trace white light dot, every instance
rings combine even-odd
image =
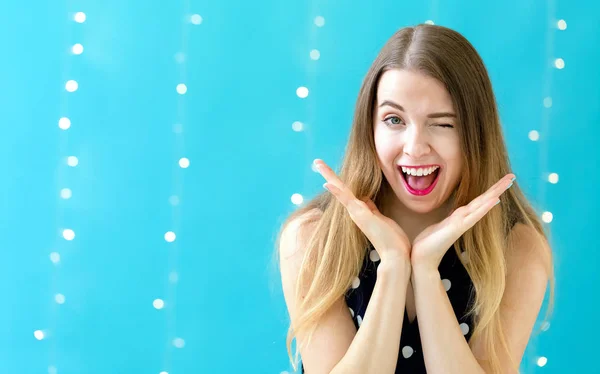
[[[446,292],[450,290],[451,286],[451,281],[447,279],[443,279],[442,282],[443,285]]]
[[[64,229],[62,233],[63,238],[68,241],[70,241],[74,239],[75,238],[75,234],[73,230],[71,229]]]
[[[55,295],[55,299],[56,303],[60,304],[64,304],[65,302],[65,297],[64,295],[59,293]]]
[[[565,67],[565,63],[563,59],[561,58],[557,58],[554,63],[555,67],[559,69],[563,69]]]
[[[357,315],[357,323],[359,327],[362,325],[363,320],[361,316],[359,315]]]
[[[80,23],[81,23],[85,22],[86,18],[86,14],[83,12],[77,12],[76,14],[75,12],[74,18],[75,22]]]
[[[57,368],[54,366],[50,365],[48,368],[48,374],[57,374]]]
[[[185,341],[181,338],[175,338],[173,341],[174,346],[177,348],[183,348],[185,344]]]
[[[67,159],[67,164],[72,167],[74,167],[78,165],[78,158],[75,156],[69,156]]]
[[[183,129],[183,125],[179,123],[177,123],[173,125],[173,129],[174,133],[178,134],[182,133]]]
[[[354,318],[354,312],[352,308],[349,308],[349,310],[351,314],[352,318]]]
[[[544,97],[543,103],[544,107],[549,108],[552,106],[552,98],[550,97],[546,97],[545,99]]]
[[[298,205],[302,204],[303,200],[303,196],[301,194],[295,193],[291,196],[291,202],[296,205]]]
[[[548,181],[553,184],[556,184],[558,182],[559,178],[558,174],[556,173],[550,173],[548,177]]]
[[[542,367],[546,365],[547,363],[547,358],[542,356],[537,359],[537,365],[540,367]]]
[[[58,264],[60,261],[60,254],[57,252],[52,252],[49,256],[52,263],[54,264]]]
[[[55,264],[57,264],[60,260],[60,254],[56,252],[52,252],[50,255],[50,260]]]
[[[44,339],[44,332],[41,330],[38,330],[34,331],[34,336],[37,340],[41,340]]]
[[[186,93],[187,91],[187,86],[185,84],[181,83],[177,85],[176,89],[178,93],[182,95]]]
[[[404,358],[409,358],[413,355],[414,351],[412,347],[408,346],[406,346],[402,348],[402,354]]]
[[[169,274],[169,282],[173,283],[173,284],[178,282],[179,277],[177,272],[174,271]]]
[[[309,92],[308,88],[302,86],[298,88],[297,89],[296,93],[298,97],[302,98],[306,98],[308,96]]]
[[[154,309],[155,308],[159,310],[163,308],[164,306],[164,301],[161,299],[155,299],[153,302]]]
[[[193,14],[190,18],[191,23],[195,25],[197,25],[201,24],[203,19],[202,18],[199,14]]]
[[[530,140],[535,141],[539,140],[539,132],[535,130],[533,130],[529,132],[528,136]]]
[[[310,51],[310,58],[313,60],[318,60],[320,57],[320,52],[316,49],[314,49]]]
[[[77,90],[78,88],[78,83],[74,80],[70,80],[66,82],[65,87],[68,92],[73,92]]]
[[[542,220],[546,223],[548,223],[552,222],[553,218],[553,214],[551,212],[545,211],[547,212],[543,212],[542,216]]]
[[[297,132],[299,132],[303,130],[303,123],[299,121],[294,121],[292,125],[292,129]]]
[[[428,20],[424,22],[426,23],[424,24],[434,25],[434,21],[430,20]]]
[[[84,49],[82,45],[83,44],[78,43],[74,45],[73,45],[72,49],[72,53],[76,55],[80,55],[82,54]]]
[[[60,129],[65,130],[69,129],[71,125],[71,123],[70,119],[66,117],[62,117],[61,119],[60,117],[58,124]]]
[[[562,19],[557,22],[557,26],[559,30],[565,30],[567,28],[567,24],[565,20],[563,19]]]
[[[70,199],[72,196],[72,191],[68,188],[64,188],[60,190],[60,195],[62,199]]]
[[[180,201],[178,196],[172,195],[174,196],[169,197],[169,202],[172,206],[176,206],[180,204],[179,203]]]
[[[351,284],[352,289],[357,289],[360,285],[360,280],[359,278],[355,276],[352,281],[352,286]]]
[[[182,168],[188,168],[190,164],[190,163],[189,159],[184,157],[179,160],[179,166]]]
[[[547,331],[550,327],[550,323],[546,321],[544,321],[541,326],[542,331]]]
[[[371,250],[369,254],[370,259],[373,263],[374,262],[380,261],[380,257],[377,251],[375,250]]]
[[[325,25],[325,21],[324,17],[320,16],[316,16],[314,20],[315,25],[319,27],[323,27]]]
[[[165,233],[164,237],[167,242],[171,242],[175,241],[176,237],[176,234],[174,232],[170,231],[169,231]]]
[[[178,63],[182,63],[185,62],[185,54],[182,52],[177,52],[174,57],[176,62]]]
[[[465,323],[461,323],[459,326],[463,335],[467,335],[470,329],[468,325]]]
[[[158,374],[168,374],[168,372],[164,371],[163,371]]]

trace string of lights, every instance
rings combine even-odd
[[[76,235],[74,229],[69,222],[65,222],[64,213],[67,208],[68,201],[72,198],[73,192],[69,186],[67,168],[75,168],[80,164],[77,156],[68,153],[69,147],[69,130],[73,125],[71,119],[68,115],[69,107],[69,96],[79,90],[79,82],[71,76],[72,61],[84,52],[84,46],[80,43],[72,44],[72,30],[80,24],[85,23],[87,17],[84,12],[71,13],[67,35],[69,48],[65,50],[62,76],[64,87],[60,95],[60,112],[64,115],[58,119],[59,141],[58,152],[60,161],[57,167],[57,186],[59,202],[57,212],[56,222],[58,227],[58,234],[57,239],[54,243],[49,258],[53,266],[50,288],[52,295],[49,320],[46,327],[34,331],[34,337],[38,340],[49,339],[48,374],[54,374],[58,373],[58,353],[57,340],[50,338],[58,336],[57,328],[60,310],[60,306],[66,302],[66,298],[58,283],[61,260],[67,253],[68,247],[66,243],[74,240]]]
[[[164,240],[170,244],[168,250],[168,281],[166,300],[158,298],[154,300],[153,305],[156,309],[165,309],[165,317],[167,328],[167,345],[163,361],[164,370],[159,374],[168,374],[173,366],[173,348],[180,349],[185,348],[185,339],[177,332],[176,313],[177,285],[179,281],[178,263],[180,256],[181,246],[176,239],[181,230],[181,207],[184,202],[184,170],[190,166],[190,160],[186,157],[185,144],[185,129],[188,123],[185,95],[188,91],[187,76],[188,51],[190,28],[201,24],[203,20],[199,14],[190,14],[190,1],[185,0],[182,2],[183,12],[181,25],[180,46],[174,57],[178,76],[178,81],[175,87],[175,91],[178,96],[175,117],[175,123],[172,128],[175,144],[173,151],[173,179],[172,193],[167,200],[171,207],[171,228],[164,235]]]
[[[547,207],[550,203],[546,201],[548,187],[548,183],[555,184],[559,182],[559,177],[558,173],[551,171],[548,162],[548,157],[550,125],[550,113],[553,103],[553,99],[551,95],[553,91],[553,78],[557,70],[561,70],[565,68],[565,60],[561,57],[557,57],[555,50],[555,33],[566,30],[567,24],[564,19],[557,20],[555,14],[555,2],[551,0],[547,2],[547,16],[548,28],[546,34],[546,57],[547,65],[544,71],[544,75],[542,91],[543,100],[542,101],[543,107],[539,130],[531,130],[528,135],[532,142],[539,142],[539,162],[540,168],[544,173],[544,177],[540,179],[538,186],[538,198],[539,203]],[[553,220],[553,213],[549,210],[544,210],[541,214],[541,218],[544,223],[550,224]],[[545,356],[541,355],[536,357],[535,362],[538,367],[544,367],[547,363],[549,359]],[[547,331],[550,327],[550,322],[543,321],[541,327],[541,331]]]

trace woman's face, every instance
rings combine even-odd
[[[380,167],[398,199],[403,205],[414,212],[427,213],[442,206],[453,193],[461,177],[462,167],[462,154],[458,132],[458,124],[450,96],[441,82],[420,73],[403,70],[389,70],[382,75],[377,91],[374,124],[374,140]],[[424,170],[416,174],[430,172],[433,166],[439,168],[429,176],[406,176],[402,171],[402,166]]]

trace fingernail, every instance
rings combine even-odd
[[[500,202],[500,200],[498,200],[494,206],[498,205]]]
[[[513,177],[511,180],[511,182],[514,182],[516,179],[516,177]]]
[[[512,183],[505,189],[507,190],[514,184]]]
[[[324,188],[331,192],[331,191],[327,185],[327,183],[324,183],[323,186]]]

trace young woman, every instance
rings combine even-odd
[[[291,320],[287,343],[290,359],[292,339],[297,338],[296,364],[299,352],[305,373],[433,373],[517,373],[550,281],[551,299],[553,294],[553,270],[551,250],[542,224],[516,183],[510,166],[490,79],[480,56],[464,36],[443,26],[421,25],[398,30],[385,45],[368,72],[359,93],[349,142],[339,176],[321,160],[315,160],[315,166],[327,182],[323,186],[328,189],[290,216],[284,224],[277,242],[284,295]]]

